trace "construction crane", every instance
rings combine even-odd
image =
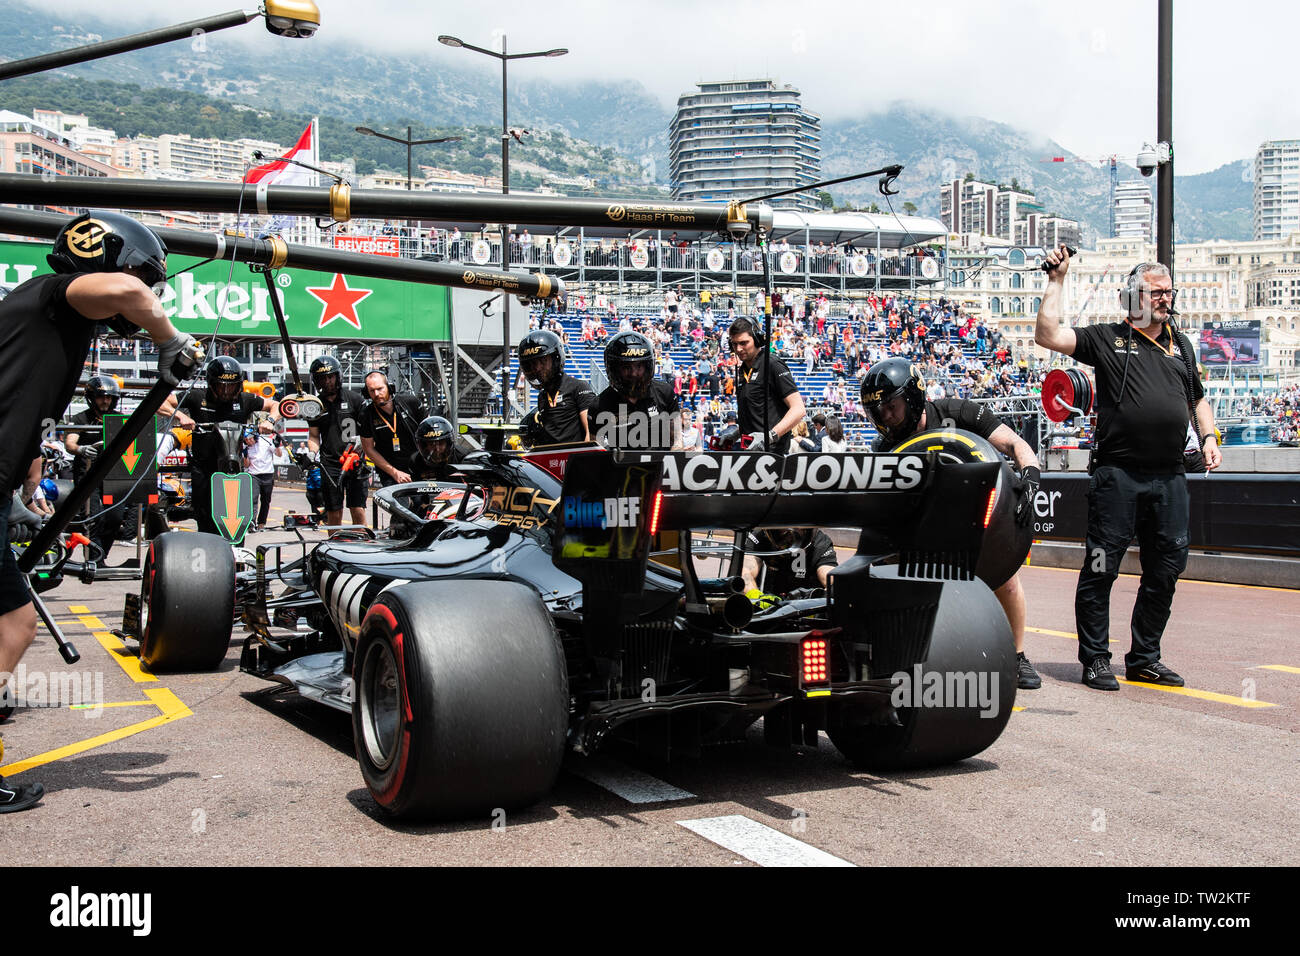
[[[1091,165],[1109,165],[1110,184],[1109,207],[1109,236],[1114,238],[1116,229],[1115,220],[1115,196],[1118,183],[1117,153],[1108,156],[1094,158],[1057,156],[1041,159],[1040,162],[1051,163],[1079,162]]]

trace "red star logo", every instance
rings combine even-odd
[[[339,317],[360,331],[361,324],[356,312],[356,305],[371,294],[374,290],[358,289],[349,289],[345,276],[336,273],[331,286],[327,288],[307,288],[308,292],[320,300],[323,306],[318,328],[323,328]]]

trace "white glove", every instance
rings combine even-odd
[[[78,452],[89,465],[95,461],[102,450],[103,445],[102,441],[91,444],[80,446]]]
[[[159,351],[158,370],[159,376],[169,384],[174,386],[180,383],[171,370],[179,357],[186,367],[192,368],[204,359],[204,351],[202,346],[193,336],[179,331],[175,336],[158,345]]]
[[[749,433],[750,443],[746,450],[755,451],[762,451],[766,446],[766,437],[763,433],[757,432]]]

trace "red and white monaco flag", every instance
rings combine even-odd
[[[318,166],[315,120],[313,120],[304,131],[296,145],[278,159],[266,164],[254,167],[246,174],[244,182],[252,184],[262,183],[288,186],[316,184],[316,174],[310,170],[290,164],[287,160],[298,159]]]

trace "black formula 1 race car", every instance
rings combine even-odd
[[[760,718],[769,744],[815,744],[821,729],[853,763],[879,769],[937,766],[978,754],[998,737],[1013,710],[1016,660],[1009,625],[992,592],[1022,564],[1031,541],[1013,518],[1018,478],[987,441],[955,430],[913,439],[907,453],[774,455],[757,451],[629,455],[600,450],[472,453],[459,467],[465,485],[423,482],[386,489],[380,502],[416,531],[404,540],[375,539],[370,531],[339,533],[310,549],[296,544],[258,547],[256,570],[235,573],[229,546],[210,536],[172,533],[152,541],[140,596],[129,596],[123,631],[140,639],[143,662],[154,670],[216,667],[230,647],[231,607],[248,632],[240,659],[243,671],[293,687],[304,697],[351,714],[361,774],[379,807],[400,818],[466,818],[535,802],[551,789],[567,751],[586,755],[615,740],[662,755],[698,753],[702,744],[736,738]],[[827,593],[756,609],[739,584],[748,531],[762,527],[860,527],[856,553],[833,572]],[[701,578],[694,532],[731,532],[728,573]]]

